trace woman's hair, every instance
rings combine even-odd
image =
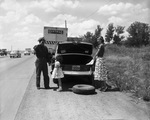
[[[60,62],[61,64],[63,60],[63,59],[61,55],[57,55],[56,58],[56,60]]]
[[[102,36],[98,38],[98,41],[101,41],[99,42],[104,43],[104,38]]]
[[[104,40],[102,36],[101,41],[101,43],[104,43]]]

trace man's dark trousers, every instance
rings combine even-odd
[[[40,80],[41,72],[43,72],[44,82],[44,87],[47,88],[49,87],[49,82],[48,69],[47,62],[45,58],[37,58],[36,63],[35,61],[36,71],[36,87],[40,87]]]

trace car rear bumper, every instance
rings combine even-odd
[[[91,71],[79,71],[81,72],[77,71],[64,71],[62,72],[66,75],[70,75],[81,76],[85,75],[89,76],[93,74],[93,72]]]

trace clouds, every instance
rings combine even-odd
[[[52,5],[49,0],[45,0],[43,1],[31,1],[29,4],[29,9],[41,9],[45,11],[46,12],[55,12],[58,10],[56,9],[52,6]]]
[[[6,10],[20,10],[21,8],[20,4],[15,1],[17,0],[5,0],[1,3],[0,7]]]
[[[0,11],[3,11],[2,15],[0,12],[0,37],[2,38],[0,42],[0,48],[3,47],[10,47],[10,45],[12,45],[20,49],[24,49],[26,47],[32,47],[36,43],[38,38],[42,36],[43,36],[43,27],[44,25],[53,26],[57,26],[64,27],[64,21],[67,20],[71,23],[73,23],[73,21],[77,21],[77,17],[67,14],[61,14],[61,9],[64,8],[70,9],[74,9],[79,6],[79,1],[75,0],[74,1],[66,0],[56,0],[33,0],[29,1],[23,0],[21,2],[16,0],[4,0],[0,2]],[[52,17],[51,18],[51,14],[51,13],[55,13],[55,17]],[[48,17],[50,17],[50,20],[47,20]],[[30,44],[33,43],[35,43],[34,44]]]
[[[5,12],[2,13],[5,15],[0,15],[0,21],[4,23],[8,23],[17,22],[22,18],[28,14],[26,13],[28,13],[26,8],[17,2],[15,1],[17,0],[4,0],[0,5],[0,11],[1,9]]]
[[[28,14],[30,15],[27,15],[21,23],[21,25],[26,25],[33,24],[37,24],[41,22],[41,20],[36,16],[32,14]]]
[[[67,20],[67,27],[69,28],[68,35],[74,36],[77,37],[81,35],[83,35],[88,31],[94,32],[94,31],[96,27],[96,26],[100,24],[98,21],[93,19],[85,20],[81,18],[67,14],[60,14],[54,18],[47,24],[44,25],[46,26],[50,25],[54,27],[56,26],[61,27],[65,27],[65,20]]]
[[[146,8],[141,8],[143,7],[139,4],[133,5],[135,4],[127,3],[123,3],[121,2],[117,4],[105,5],[104,6],[100,8],[98,12],[100,13],[98,14],[109,15],[116,15],[125,16],[123,15],[128,16],[129,16],[133,13],[142,12],[140,11],[145,9]]]
[[[101,7],[98,11],[99,15],[107,16],[108,17],[108,21],[109,23],[111,22],[117,24],[127,23],[132,20],[133,22],[135,21],[139,21],[137,20],[141,21],[145,20],[145,22],[148,22],[148,18],[147,17],[149,10],[149,8],[146,8],[140,4],[127,3],[119,2],[121,3],[116,3],[108,5],[105,5]]]
[[[59,14],[51,20],[48,24],[51,24],[53,26],[57,25],[55,26],[61,26],[65,27],[65,20],[67,20],[67,22],[72,24],[73,23],[76,21],[78,21],[78,18],[75,16],[74,16],[67,14]]]
[[[43,0],[39,1],[32,1],[30,4],[30,8],[38,8],[42,9],[46,12],[59,12],[59,11],[62,7],[72,9],[77,8],[79,4],[79,1],[75,0],[74,2],[69,0],[58,0],[60,1],[56,0]]]
[[[124,23],[125,21],[125,19],[118,17],[113,16],[109,18],[108,19],[108,23],[114,23],[115,25]]]
[[[58,0],[54,0],[53,4],[52,5],[57,8],[64,6],[63,7],[73,8],[73,9],[78,7],[79,3],[79,1],[77,0],[72,1],[70,0],[59,0],[59,3]]]
[[[96,28],[96,26],[100,24],[98,21],[91,19],[89,20],[83,21],[72,23],[74,24],[67,25],[71,27],[69,27],[70,29],[69,28],[70,32],[71,37],[72,36],[79,37],[81,35],[87,34],[85,33],[88,32],[88,31],[93,33]],[[74,32],[75,31],[77,32]]]
[[[148,22],[149,18],[149,9],[143,1],[148,1],[144,0],[140,3],[135,2],[129,2],[123,3],[125,2],[108,3],[104,1],[98,0],[90,1],[82,0],[0,0],[0,37],[1,39],[0,44],[0,48],[6,47],[7,48],[12,45],[19,49],[23,49],[27,47],[31,47],[37,43],[37,39],[43,35],[43,26],[61,27],[65,27],[65,20],[67,20],[68,34],[70,36],[77,36],[84,35],[87,31],[94,32],[97,25],[101,25],[105,30],[109,22],[113,23],[117,25],[122,25],[124,26],[129,25],[135,21]],[[97,5],[98,13],[92,11],[95,11]],[[87,18],[88,14],[91,16]],[[102,4],[104,6],[98,6]]]

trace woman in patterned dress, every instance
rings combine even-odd
[[[104,58],[103,58],[105,50],[104,40],[103,37],[100,37],[99,39],[98,37],[98,41],[100,44],[96,53],[94,57],[94,59],[96,59],[95,65],[94,78],[94,83],[95,87],[99,89],[101,91],[105,91],[107,88],[106,82],[107,80],[107,71],[105,65]]]

